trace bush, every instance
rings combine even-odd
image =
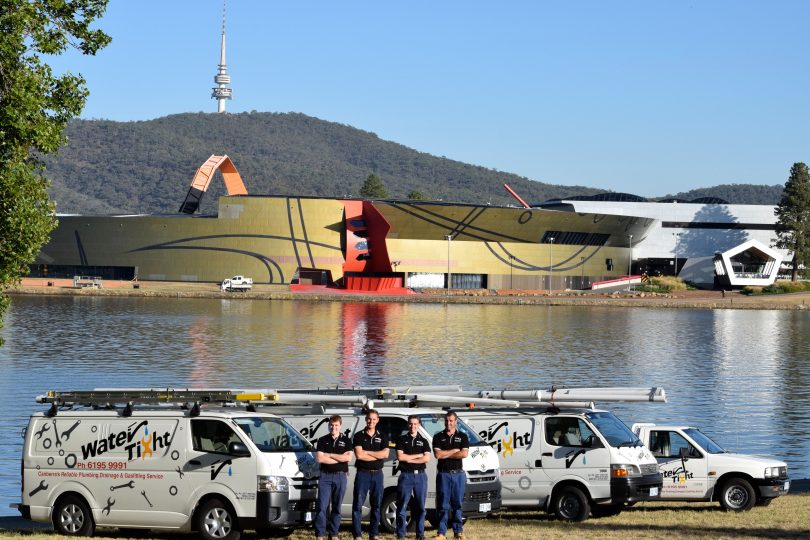
[[[763,293],[770,294],[778,294],[791,293],[806,292],[810,291],[810,282],[804,281],[799,281],[795,282],[789,281],[776,281],[774,284],[763,289]]]

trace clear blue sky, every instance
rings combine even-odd
[[[363,129],[417,150],[557,184],[578,184],[650,196],[727,183],[783,184],[794,161],[810,162],[810,1],[517,1],[513,2],[419,1],[282,2],[261,0],[229,0],[227,18],[227,60],[234,96],[227,111],[297,112]],[[82,117],[143,121],[181,112],[217,111],[210,94],[219,57],[222,2],[218,0],[113,0],[99,26],[113,36],[113,43],[94,58],[71,54],[51,60],[57,71],[68,69],[85,75],[91,94]]]

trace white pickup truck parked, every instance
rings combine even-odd
[[[754,505],[766,506],[775,498],[788,492],[790,485],[785,462],[766,457],[729,453],[696,428],[684,426],[662,425],[640,423],[632,425],[632,430],[650,450],[657,460],[664,479],[661,499],[692,501],[718,501],[724,509],[734,511],[748,510]]]
[[[243,292],[251,290],[253,285],[253,281],[252,278],[247,278],[241,275],[237,275],[224,280],[221,285],[222,292],[230,292],[239,291]]]

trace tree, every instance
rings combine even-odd
[[[806,163],[796,162],[792,167],[780,202],[774,212],[777,217],[776,230],[777,239],[774,245],[776,248],[789,250],[793,255],[792,263],[791,280],[795,282],[798,278],[799,265],[810,265],[810,175]]]
[[[428,200],[428,197],[421,192],[416,190],[412,190],[407,194],[407,198],[411,200]]]
[[[384,199],[389,197],[389,194],[380,178],[375,174],[371,173],[367,178],[360,190],[360,197],[368,199]]]
[[[54,207],[47,195],[48,184],[40,156],[56,152],[65,141],[63,131],[68,122],[83,109],[88,94],[83,77],[68,73],[55,77],[49,65],[41,60],[41,55],[58,55],[73,47],[85,54],[93,55],[110,42],[110,37],[99,30],[92,30],[88,27],[104,13],[108,0],[0,0],[0,291],[18,283],[55,226]],[[0,325],[9,301],[4,293],[0,298]]]

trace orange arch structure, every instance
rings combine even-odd
[[[220,170],[222,174],[228,195],[247,195],[247,191],[240,175],[230,158],[226,155],[220,156],[212,155],[196,172],[186,197],[180,208],[180,213],[193,214],[199,208],[202,197],[208,188],[216,171]]]

